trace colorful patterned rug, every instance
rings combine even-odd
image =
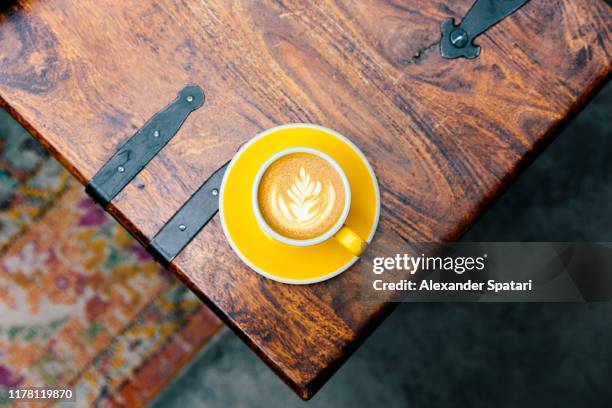
[[[77,406],[141,406],[151,399],[210,338],[221,326],[220,322],[189,290],[155,262],[128,233],[85,195],[81,186],[25,132],[0,111],[0,391],[14,387],[70,387],[77,392]],[[0,400],[0,406],[11,405],[9,400]]]

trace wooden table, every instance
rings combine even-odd
[[[453,240],[458,238],[531,160],[544,148],[559,128],[581,108],[608,79],[612,65],[610,40],[612,12],[601,0],[534,0],[477,39],[483,53],[475,60],[441,58],[438,47],[442,19],[464,16],[473,0],[258,2],[147,0],[110,1],[24,0],[4,7],[0,21],[0,97],[4,106],[82,182],[86,184],[118,147],[190,82],[200,84],[208,96],[205,105],[190,116],[174,139],[114,200],[109,211],[142,242],[146,244],[212,171],[229,159],[241,144],[263,129],[290,122],[312,122],[332,128],[352,139],[371,160],[381,185],[382,213],[377,240]],[[353,269],[330,281],[310,286],[289,286],[264,279],[244,266],[229,248],[216,217],[173,262],[170,268],[272,367],[302,398],[310,398],[393,307],[388,303],[356,302],[359,280]]]

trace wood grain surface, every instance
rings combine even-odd
[[[83,183],[87,182],[122,143],[160,109],[169,103],[186,83],[198,83],[207,94],[206,105],[191,115],[173,140],[113,202],[111,212],[142,242],[147,242],[210,174],[232,156],[240,145],[263,129],[291,122],[310,122],[333,128],[353,140],[368,156],[380,180],[383,215],[376,242],[400,240],[456,240],[559,129],[608,80],[612,64],[610,39],[612,15],[608,6],[599,0],[534,0],[476,40],[483,49],[477,60],[444,60],[439,55],[440,22],[449,17],[462,18],[474,0],[246,1],[123,0],[119,1],[23,0],[4,7],[0,21],[0,98],[5,106]],[[175,260],[171,268],[303,398],[310,398],[393,307],[390,303],[357,302],[359,278],[353,269],[330,281],[308,286],[289,286],[264,279],[244,266],[229,248],[216,217]]]

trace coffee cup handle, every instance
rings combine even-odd
[[[358,257],[362,254],[367,246],[367,243],[363,239],[347,226],[343,226],[335,235],[334,238],[343,246],[349,251],[353,254]]]

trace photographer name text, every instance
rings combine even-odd
[[[463,291],[478,292],[489,291],[497,293],[511,291],[532,291],[532,280],[521,282],[512,281],[508,282],[501,282],[494,280],[489,280],[486,282],[477,282],[470,280],[463,282],[438,282],[431,280],[424,280],[419,282],[411,281],[404,279],[394,282],[387,282],[379,279],[373,281],[373,288],[377,291],[428,291],[432,292],[453,291]]]

